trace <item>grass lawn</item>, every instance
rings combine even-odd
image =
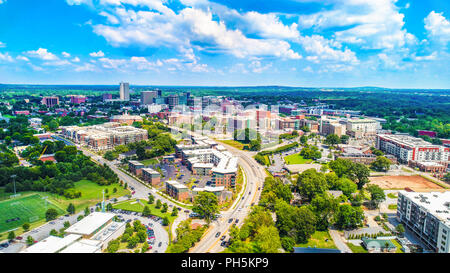
[[[337,249],[337,248],[329,234],[328,231],[316,231],[311,237],[307,243],[303,244],[298,244],[294,247],[311,247],[322,248]]]
[[[368,253],[368,252],[363,246],[359,245],[360,246],[355,246],[355,245],[351,243],[347,243],[347,246],[351,249],[353,253]]]
[[[108,193],[105,193],[105,199],[108,194],[110,199],[115,198],[129,194],[129,190],[126,190],[118,184],[114,184],[106,186],[101,186],[95,183],[88,180],[83,180],[74,183],[75,187],[73,188],[77,191],[80,191],[82,194],[80,198],[72,199],[68,199],[62,196],[55,194],[47,194],[52,197],[53,201],[61,207],[65,209],[71,203],[73,203],[77,211],[82,210],[89,206],[95,205],[102,200],[102,190],[108,190]],[[117,188],[117,192],[113,193],[113,188]]]
[[[391,241],[397,248],[396,254],[397,253],[404,253],[401,249],[402,247],[398,241],[396,240],[391,240]]]
[[[29,194],[0,202],[0,233],[9,230],[22,226],[26,222],[31,223],[36,222],[45,218],[45,213],[47,208],[55,208],[59,214],[65,213],[62,209],[54,205],[50,199],[47,205],[42,195],[36,193],[34,194]],[[14,218],[18,218],[17,220],[8,222],[6,221]]]
[[[148,165],[154,165],[159,163],[160,162],[156,159],[152,158],[153,159],[150,159],[139,161],[143,164],[147,166]]]
[[[295,154],[291,155],[284,157],[285,162],[289,165],[296,164],[308,164],[312,162],[314,160],[309,159],[305,159],[299,154]]]
[[[392,210],[396,210],[397,209],[397,205],[395,204],[390,204],[389,206],[388,204],[388,209]]]
[[[387,197],[392,199],[396,199],[399,197],[397,195],[393,193],[389,193],[388,195],[387,193]]]
[[[226,144],[241,150],[243,150],[245,145],[237,141],[233,140],[220,140],[220,142],[222,142]]]
[[[137,202],[136,199],[126,201],[122,202],[113,205],[113,208],[118,209],[127,210],[129,211],[142,212],[145,204],[149,207],[151,214],[162,218],[166,216],[168,219],[171,224],[177,216],[171,216],[172,208],[168,206],[168,212],[166,213],[162,213],[161,210],[156,208],[156,201],[152,204],[148,204],[148,200],[142,199],[140,199],[140,203]]]

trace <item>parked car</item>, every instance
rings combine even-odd
[[[233,222],[233,218],[231,218],[228,220],[228,224],[229,223]]]
[[[237,219],[236,218],[235,223],[238,223],[239,221],[239,219]]]
[[[162,246],[162,242],[159,242],[158,247],[161,247]]]
[[[222,241],[224,241],[226,237],[226,235],[224,235],[219,239]]]
[[[220,236],[221,232],[217,232],[215,236],[217,238]]]

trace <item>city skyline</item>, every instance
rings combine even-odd
[[[411,88],[442,89],[449,88],[450,79],[447,65],[450,56],[448,46],[450,39],[449,4],[441,1],[359,1],[328,0],[324,1],[277,1],[276,5],[266,0],[257,5],[254,1],[218,1],[196,0],[167,1],[121,0],[114,1],[70,0],[47,0],[45,6],[34,1],[10,0],[0,2],[0,22],[5,28],[0,34],[0,82],[8,84],[112,84],[123,81],[136,85],[189,86],[258,86],[347,87],[375,86],[387,88]]]

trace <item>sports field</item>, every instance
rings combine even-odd
[[[9,230],[22,226],[26,222],[30,223],[38,221],[45,218],[46,209],[51,208],[55,208],[59,213],[63,213],[62,210],[49,202],[46,206],[46,202],[39,193],[30,195],[8,199],[0,202],[0,233]]]
[[[285,163],[289,165],[298,164],[308,164],[312,162],[314,160],[308,159],[303,158],[300,154],[291,154],[293,155],[289,155],[285,157],[284,156]]]
[[[411,176],[389,176],[369,177],[371,184],[375,184],[379,186],[383,189],[403,189],[407,187],[413,190],[418,191],[427,191],[440,190],[444,190],[442,187],[422,177],[417,175]]]

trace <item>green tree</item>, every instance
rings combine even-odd
[[[157,199],[155,207],[156,209],[160,209],[162,205],[162,203],[160,199]]]
[[[351,138],[347,135],[342,135],[340,138],[340,143],[347,144],[348,144],[349,138]]]
[[[58,214],[57,210],[53,208],[49,208],[46,212],[45,214],[46,220],[47,221],[51,221],[57,218]]]
[[[342,191],[345,196],[350,197],[352,193],[356,192],[357,188],[357,186],[354,182],[347,178],[343,177],[337,181],[338,184],[337,189]]]
[[[84,211],[84,216],[88,216],[90,214],[90,210],[89,207],[86,207]]]
[[[405,229],[403,225],[404,224],[400,224],[396,226],[396,230],[399,234],[403,235],[404,231],[405,233]]]
[[[317,195],[311,200],[310,207],[311,211],[315,214],[317,221],[316,225],[318,230],[327,230],[332,223],[334,214],[336,211],[339,205],[336,199],[330,194],[325,193],[323,194]]]
[[[106,206],[106,211],[112,211],[113,209],[113,205],[110,203],[109,202]]]
[[[389,170],[391,163],[391,161],[387,158],[383,156],[378,156],[375,161],[371,163],[371,168],[376,171],[382,172],[386,172]]]
[[[143,210],[142,215],[143,216],[147,217],[151,215],[151,211],[149,207],[147,206],[145,206]]]
[[[379,204],[385,200],[386,200],[386,197],[383,189],[382,189],[377,185],[372,184],[367,186],[367,190],[368,190],[371,196],[371,203],[374,208],[378,208]]]
[[[327,136],[325,140],[325,144],[331,145],[332,146],[336,145],[340,143],[340,137],[338,135],[334,134],[331,134]]]
[[[68,229],[66,228],[70,227],[70,222],[69,221],[65,221],[63,225],[64,225],[64,228]]]
[[[148,198],[148,204],[153,204],[155,199],[153,195],[149,195]]]
[[[73,214],[75,213],[75,207],[73,203],[70,203],[67,208],[67,212],[72,215]]]
[[[353,229],[358,227],[362,225],[362,222],[364,218],[364,214],[361,208],[359,207],[354,207],[350,205],[345,204],[339,206],[337,212],[335,216],[335,225],[340,229]]]
[[[299,175],[297,182],[297,188],[299,189],[299,193],[310,200],[316,196],[317,194],[321,194],[325,192],[328,188],[328,186],[324,174],[318,172],[314,169],[308,169]]]
[[[10,241],[15,239],[16,237],[15,233],[13,232],[15,231],[10,231],[8,234],[8,240],[10,240]]]
[[[33,244],[34,244],[34,240],[32,236],[28,236],[26,240],[27,245],[29,246]]]
[[[26,222],[26,223],[23,224],[22,227],[24,231],[28,231],[30,227],[30,224]]]
[[[193,207],[192,211],[196,213],[203,217],[208,224],[213,220],[215,216],[219,211],[218,201],[217,197],[214,193],[208,192],[199,192],[197,196],[194,199]]]

